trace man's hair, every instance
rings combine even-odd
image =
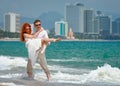
[[[34,21],[34,26],[35,24],[35,23],[40,22],[42,21],[38,19],[37,19]]]

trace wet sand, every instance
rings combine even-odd
[[[19,79],[12,79],[0,78],[0,83],[14,83],[15,85],[28,86],[55,86],[53,84],[48,82],[49,81],[43,82],[35,80],[31,80]],[[1,86],[2,86],[2,84],[0,85]],[[3,84],[3,86],[4,86],[4,85]]]
[[[120,85],[113,84],[111,83],[97,82],[91,82],[82,84],[78,84],[66,83],[59,83],[55,82],[57,83],[53,82],[54,83],[47,81],[43,81],[45,82],[34,80],[29,80],[25,79],[27,80],[23,79],[18,79],[12,78],[14,79],[10,79],[6,78],[8,79],[4,78],[0,78],[0,82],[0,86],[11,86],[13,85],[3,85],[5,84],[2,85],[1,83],[14,83],[15,85],[14,86],[120,86]]]
[[[48,81],[40,82],[42,81],[33,80],[29,80],[25,79],[27,80],[23,79],[10,79],[6,78],[8,79],[4,78],[0,78],[0,84],[1,82],[0,86],[9,86],[7,85],[2,84],[4,85],[1,84],[4,83],[13,83],[17,86],[87,86],[85,85],[77,85],[79,84],[75,85],[71,84],[59,83],[53,83]]]

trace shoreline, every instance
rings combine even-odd
[[[102,82],[92,82],[77,84],[69,83],[65,83],[53,82],[45,80],[45,81],[31,80],[24,79],[20,78],[11,78],[13,79],[9,78],[0,78],[0,86],[118,86],[119,84],[112,83]]]
[[[120,41],[120,40],[111,40],[99,39],[64,39],[66,40],[63,39],[62,41],[78,41],[85,42],[83,41],[88,42],[86,41],[91,42],[93,41],[94,43],[94,41],[98,42],[102,42],[107,41],[105,42],[110,41]]]
[[[87,42],[87,41],[89,42],[92,41],[90,42],[95,41],[101,42],[104,41],[108,42],[106,41],[120,41],[120,40],[111,40],[99,39],[63,39],[60,41],[81,41],[85,42],[83,41]],[[0,41],[20,41],[20,38],[0,38]]]
[[[81,84],[77,84],[69,83],[65,83],[53,82],[45,80],[46,81],[39,81],[34,79],[32,80],[25,79],[19,78],[11,78],[13,79],[9,78],[0,78],[0,86],[12,86],[11,84],[14,84],[14,86],[85,86],[87,85]],[[87,86],[92,86],[93,85],[89,85]],[[9,84],[10,85],[8,85],[8,84]]]
[[[20,38],[0,38],[0,41],[20,41]]]

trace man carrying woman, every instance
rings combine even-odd
[[[26,44],[26,46],[28,50],[28,54],[29,56],[27,66],[27,73],[29,78],[32,79],[33,77],[33,72],[32,72],[34,64],[35,64],[36,60],[38,61],[44,71],[46,75],[48,80],[50,80],[50,73],[48,68],[47,65],[45,54],[45,50],[47,45],[51,42],[56,42],[61,40],[61,38],[53,39],[55,38],[48,38],[48,34],[47,33],[43,28],[42,26],[41,28],[41,21],[39,20],[35,20],[34,23],[34,27],[36,28],[36,32],[33,34],[31,34],[32,30],[31,31],[31,27],[29,23],[24,23],[21,29],[20,37],[21,41],[25,42]]]

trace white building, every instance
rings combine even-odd
[[[8,32],[20,32],[20,15],[15,13],[6,13],[4,16],[4,30]]]
[[[59,22],[55,22],[55,35],[57,35],[66,36],[67,38],[68,30],[68,23],[64,21],[57,21]]]
[[[83,4],[79,3],[78,3],[75,5],[70,4],[66,5],[65,10],[65,19],[68,23],[68,27],[69,26],[68,28],[73,28],[72,29],[74,33],[84,33],[84,10],[85,8]]]

